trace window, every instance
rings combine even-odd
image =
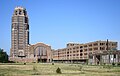
[[[47,51],[45,47],[39,46],[35,48],[34,53],[35,55],[40,56],[47,55]]]
[[[81,56],[84,54],[80,53],[80,57]]]
[[[69,45],[70,44],[67,44],[67,48]]]
[[[19,11],[19,15],[21,15],[22,14],[20,9]]]
[[[28,19],[29,18],[25,17],[25,23],[28,23]]]
[[[105,45],[105,43],[100,43],[100,45]]]
[[[76,47],[76,49],[79,49],[79,47]]]
[[[80,50],[80,52],[83,52],[83,50]]]
[[[96,46],[99,44],[97,43],[92,44],[95,46]]]
[[[84,49],[84,51],[87,51],[87,49]]]
[[[15,15],[17,15],[17,11],[15,11]]]
[[[92,48],[89,48],[89,51],[92,51]]]
[[[116,54],[114,54],[114,58],[116,58]]]
[[[97,46],[95,49],[94,47],[94,50],[98,50]]]
[[[83,46],[80,46],[80,48],[83,48]]]
[[[90,44],[89,47],[92,47],[92,44]]]
[[[84,53],[84,55],[87,55],[87,53]]]
[[[100,50],[105,50],[105,47],[100,47]]]
[[[24,9],[23,11],[24,15],[26,15],[26,11]]]
[[[87,47],[87,45],[84,45],[84,47]]]

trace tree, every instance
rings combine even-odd
[[[0,48],[0,62],[4,63],[7,62],[8,62],[8,56],[6,52],[4,52],[4,50]]]
[[[60,68],[58,67],[56,71],[56,73],[61,74],[62,73]]]

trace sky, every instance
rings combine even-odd
[[[67,43],[69,42],[82,43],[86,43],[101,40],[106,40],[108,39],[112,41],[117,41],[118,43],[118,49],[120,49],[120,0],[0,0],[0,48],[3,48],[8,54],[10,53],[11,41],[11,20],[13,13],[15,7],[20,6],[26,8],[29,17],[30,35],[30,44],[35,44],[39,42],[42,42],[46,44],[51,45],[52,49],[54,49],[65,48]]]

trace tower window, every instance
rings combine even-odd
[[[26,16],[25,19],[25,23],[28,23],[28,20]]]
[[[22,14],[20,9],[19,11],[19,15],[21,15]]]
[[[23,11],[24,15],[26,15],[26,11],[24,9]]]
[[[15,11],[15,15],[17,15],[17,11]]]

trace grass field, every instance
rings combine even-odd
[[[53,65],[50,63],[28,63],[25,65],[21,63],[15,63],[17,64],[13,63],[15,64],[0,64],[0,76],[120,76],[120,67],[104,66],[90,66],[86,65],[74,64],[68,64],[56,63]],[[57,74],[56,71],[56,69],[59,67],[61,70],[62,74]]]

